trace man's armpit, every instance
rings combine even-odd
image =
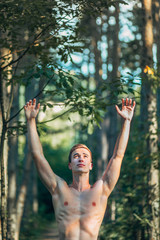
[[[104,196],[105,194],[108,198],[111,192],[111,191],[109,187],[108,183],[105,179],[105,182],[103,179],[103,190]]]
[[[55,174],[56,180],[56,186],[53,186],[53,187],[52,191],[53,189],[52,194],[59,194],[63,189],[64,188],[68,187],[68,186],[65,180],[64,180],[60,177],[56,175]]]

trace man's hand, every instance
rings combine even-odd
[[[123,98],[122,101],[122,109],[121,111],[117,105],[115,106],[117,111],[120,116],[126,120],[127,120],[131,121],[133,116],[134,110],[136,104],[134,100],[133,102],[133,106],[132,103],[132,99],[130,99],[126,98],[126,102]]]
[[[40,104],[39,102],[36,108],[36,99],[33,99],[33,104],[31,99],[29,102],[28,101],[24,107],[25,111],[26,118],[28,121],[32,119],[36,118],[37,115],[39,111],[40,105]]]

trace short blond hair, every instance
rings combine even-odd
[[[69,162],[71,162],[71,158],[72,152],[79,148],[83,148],[88,150],[90,152],[91,160],[92,162],[92,154],[90,150],[86,145],[82,144],[77,144],[73,146],[70,151],[68,159],[69,159]]]

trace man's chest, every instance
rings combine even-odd
[[[59,193],[57,199],[56,197],[54,198],[53,196],[53,203],[56,215],[61,218],[66,218],[71,219],[74,215],[74,219],[78,219],[89,218],[95,216],[99,216],[99,217],[103,215],[106,207],[107,202],[107,198],[103,196],[101,186],[97,186],[85,191],[81,192],[79,192],[73,188],[70,188],[66,186],[64,186]]]
[[[106,207],[107,203],[107,199],[102,192],[102,188],[101,184],[97,184],[92,188],[88,190],[82,192],[78,192],[77,190],[68,187],[67,184],[65,184],[59,187],[59,193],[57,190],[57,194],[53,195],[53,202],[55,213],[56,218],[58,225],[59,231],[62,236],[60,239],[75,239],[97,239],[98,234],[100,226],[102,222]]]

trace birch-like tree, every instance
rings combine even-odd
[[[142,0],[143,17],[143,47],[142,64],[143,62],[142,69],[143,73],[142,82],[142,94],[141,96],[143,105],[141,107],[145,109],[144,116],[148,117],[147,118],[147,122],[142,123],[146,125],[145,129],[147,136],[147,142],[146,146],[148,154],[148,158],[150,159],[150,170],[148,174],[148,179],[149,193],[148,197],[150,207],[151,215],[151,220],[149,225],[150,233],[150,239],[154,239],[159,240],[159,180],[158,157],[158,137],[157,132],[158,128],[157,117],[157,86],[154,82],[153,71],[152,73],[153,63],[153,44],[154,40],[153,29],[152,12],[153,0]],[[144,108],[145,104],[146,108]]]

